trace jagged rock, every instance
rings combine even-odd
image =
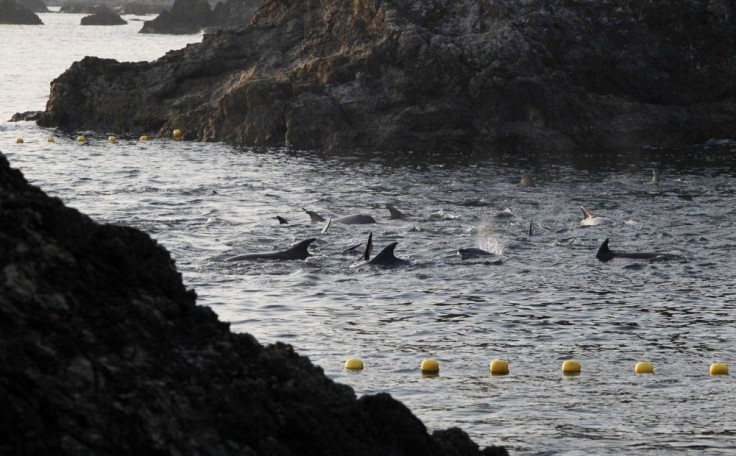
[[[211,8],[208,0],[176,0],[170,11],[163,11],[153,21],[145,21],[140,33],[191,34],[200,32],[200,31],[209,24],[211,13]]]
[[[43,0],[19,0],[18,3],[22,6],[30,10],[35,13],[43,12],[47,12],[49,11],[47,6]]]
[[[505,449],[491,446],[481,452],[465,433],[456,429],[428,434],[425,427],[407,408],[386,394],[356,398],[351,387],[334,383],[290,346],[279,343],[264,348],[249,334],[233,334],[209,308],[195,305],[196,293],[185,288],[168,252],[145,234],[130,227],[98,224],[27,183],[19,171],[11,169],[0,153],[0,424],[0,454],[61,454],[374,455],[503,455]]]
[[[110,11],[103,11],[87,16],[86,16],[81,19],[81,25],[123,25],[128,23],[124,20],[118,14]]]
[[[43,23],[39,17],[31,10],[19,4],[14,0],[0,0],[0,24],[38,25],[42,25]]]
[[[307,2],[272,0],[263,5],[244,29],[206,33],[202,43],[171,53],[153,63],[127,64],[90,58],[76,63],[54,82],[42,125],[108,130],[186,129],[188,138],[256,145],[335,149],[412,150],[425,153],[528,152],[564,153],[647,145],[680,145],[736,136],[736,7],[727,0],[390,0],[318,0]]]
[[[226,0],[216,4],[213,10],[207,27],[213,29],[230,28],[241,28],[246,26],[250,21],[257,10],[264,2],[264,0]]]
[[[27,121],[37,121],[40,117],[43,111],[25,111],[27,112],[17,113],[11,117],[10,122]]]

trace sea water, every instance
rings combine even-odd
[[[161,139],[107,143],[107,132],[87,133],[89,146],[77,144],[74,132],[65,134],[26,122],[6,123],[14,112],[43,109],[52,79],[86,54],[130,61],[151,60],[202,37],[137,34],[142,22],[128,15],[129,25],[116,27],[79,27],[80,15],[46,13],[43,26],[0,26],[0,149],[31,182],[102,223],[126,224],[148,232],[172,253],[188,287],[236,331],[253,333],[262,343],[288,342],[337,381],[351,385],[359,395],[386,391],[406,404],[431,430],[460,426],[480,445],[504,444],[515,454],[656,454],[685,453],[732,454],[736,446],[734,377],[709,377],[708,366],[717,361],[736,367],[736,260],[735,145],[726,141],[676,151],[634,150],[602,157],[594,150],[586,157],[428,157],[419,150],[405,154],[353,153],[259,149]],[[375,252],[397,240],[396,255],[412,262],[406,269],[385,270],[355,265],[362,250],[343,252],[347,247],[365,242],[372,232]],[[288,262],[228,262],[224,259],[242,253],[276,250],[315,236],[309,260]],[[603,264],[594,258],[598,246],[608,237],[613,250],[676,253],[685,260],[662,262],[618,260]],[[377,224],[356,226],[312,224],[303,207],[327,217],[363,213],[375,216]],[[480,247],[503,257],[501,265],[459,259],[457,248]],[[615,221],[614,225],[582,228],[580,206]],[[440,364],[439,376],[423,376],[419,368],[422,358],[436,358]],[[488,365],[493,358],[509,360],[508,376],[490,376]],[[559,368],[565,359],[578,359],[582,374],[565,378]],[[349,357],[361,357],[366,368],[358,372],[345,371],[342,364]],[[654,375],[634,375],[636,361],[652,361]],[[390,202],[407,215],[403,220],[389,220],[385,204]],[[519,187],[521,169],[535,177],[537,187]],[[661,170],[661,184],[649,183],[653,167]],[[277,214],[290,222],[280,226]]]

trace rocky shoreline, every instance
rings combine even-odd
[[[285,0],[269,0],[254,14],[250,23],[240,28],[207,33],[202,41],[150,63],[127,63],[91,58],[78,62],[52,83],[49,101],[39,123],[44,126],[126,132],[157,131],[162,136],[179,127],[189,139],[309,149],[356,149],[444,153],[545,152],[570,153],[585,150],[689,145],[713,138],[735,138],[736,114],[736,6],[724,0],[529,0],[378,0],[292,2]]]
[[[332,382],[306,358],[296,354],[291,346],[279,343],[263,347],[249,334],[234,334],[209,308],[196,305],[194,291],[186,289],[167,251],[144,233],[128,227],[98,224],[27,183],[19,171],[12,169],[0,153],[0,425],[0,454],[42,454],[383,455],[507,455],[502,447],[479,448],[458,428],[430,433],[406,407],[386,394],[357,398],[350,387]]]

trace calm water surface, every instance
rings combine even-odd
[[[125,224],[145,230],[172,252],[188,286],[196,289],[201,304],[210,306],[237,331],[252,332],[262,343],[289,342],[337,381],[353,386],[358,394],[386,391],[402,401],[432,429],[460,426],[480,444],[504,444],[515,454],[733,454],[736,448],[736,391],[732,377],[708,377],[708,364],[720,361],[736,366],[735,317],[736,188],[733,144],[664,153],[638,151],[601,160],[442,159],[380,154],[335,155],[283,150],[256,150],[167,140],[106,142],[106,134],[88,135],[91,144],[82,147],[70,137],[26,123],[0,123],[0,150],[36,185],[101,222]],[[77,26],[82,15],[43,14],[44,27],[0,26],[0,92],[2,121],[18,111],[43,109],[50,81],[83,55],[148,61],[201,37],[137,35],[141,22],[110,28]],[[392,271],[353,266],[358,255],[341,253],[347,247],[363,242],[372,231],[376,249],[398,240],[397,255],[412,262],[407,268]],[[316,236],[308,261],[231,263],[223,259],[240,253],[270,251]],[[604,265],[595,259],[595,251],[606,237],[614,250],[677,253],[685,260],[653,263],[618,259]],[[367,212],[379,221],[374,226],[333,226],[323,235],[300,208],[335,216]],[[503,256],[503,265],[458,259],[459,247],[481,247]],[[613,226],[580,228],[581,204],[597,215],[614,218]],[[490,377],[487,363],[496,357],[510,361],[510,376]],[[418,365],[425,356],[440,360],[441,374],[423,378]],[[561,377],[560,362],[571,357],[583,363],[581,376]],[[632,368],[639,359],[653,362],[656,375],[635,376]],[[343,371],[344,359],[355,356],[362,358],[367,368],[357,373]],[[517,185],[522,167],[533,174],[539,186],[526,190]],[[392,203],[409,216],[404,220],[390,221],[384,203]],[[656,187],[648,182],[652,166],[662,166],[662,183]],[[289,225],[278,225],[276,214],[289,219]],[[45,143],[48,135],[56,135],[56,144]],[[27,142],[12,144],[19,135]],[[534,235],[526,235],[532,221]]]

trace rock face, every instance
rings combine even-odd
[[[261,346],[250,334],[232,334],[210,309],[195,305],[195,292],[186,290],[168,252],[145,234],[129,227],[100,225],[28,184],[0,153],[0,454],[61,454],[372,455],[506,455],[504,448],[490,447],[482,451],[458,428],[427,434],[424,425],[405,407],[385,393],[356,399],[351,388],[334,382],[288,345]]]
[[[42,125],[110,130],[186,129],[188,139],[300,148],[406,150],[430,153],[505,152],[566,152],[652,145],[680,145],[736,136],[736,6],[727,0],[420,0],[315,0],[307,2],[269,0],[257,11],[247,28],[206,34],[202,43],[170,54],[150,64],[127,64],[90,58],[76,63],[54,82]]]
[[[36,25],[42,25],[43,23],[39,17],[34,12],[27,8],[16,3],[15,0],[0,0],[0,24]]]
[[[81,25],[123,25],[128,23],[124,20],[118,14],[110,11],[103,11],[87,16],[86,16],[81,19]]]
[[[163,11],[154,20],[145,22],[139,33],[193,34],[200,31],[209,24],[211,13],[210,3],[206,0],[177,0],[174,4],[170,11]]]

